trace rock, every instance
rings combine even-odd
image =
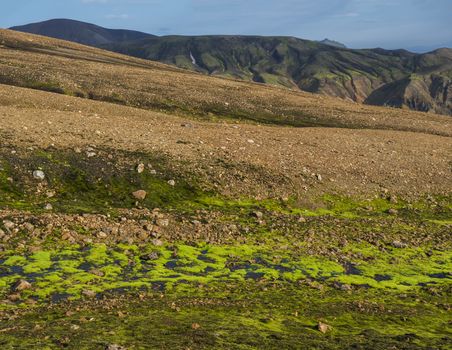
[[[145,231],[140,231],[138,234],[138,239],[142,241],[144,241],[148,239],[149,237],[149,233]]]
[[[90,273],[97,276],[102,277],[106,274],[102,271],[98,269],[92,269],[88,271],[90,272],[88,273]]]
[[[22,279],[15,284],[13,288],[16,292],[19,292],[24,290],[31,289],[32,287],[31,283],[30,283],[27,281]]]
[[[61,237],[63,239],[61,240],[72,241],[74,239],[70,233],[70,232],[67,231],[63,233]]]
[[[48,191],[46,193],[47,198],[53,198],[56,194],[56,192],[52,190]]]
[[[298,220],[296,220],[300,223],[305,223],[307,221],[306,218],[302,217],[304,216],[299,216]]]
[[[35,228],[33,224],[26,222],[27,223],[23,223],[25,224],[23,225],[25,229],[29,232],[35,231],[34,230]]]
[[[8,296],[8,300],[13,301],[11,302],[15,302],[21,300],[21,295],[18,293],[13,293],[15,294],[11,294]]]
[[[149,254],[148,257],[149,260],[157,260],[159,257],[159,253],[157,252],[153,252]]]
[[[153,239],[152,242],[153,245],[158,246],[162,246],[163,244],[163,242],[161,240],[157,239]]]
[[[322,181],[322,177],[321,174],[316,174],[316,177],[318,181]]]
[[[392,208],[388,210],[388,213],[391,215],[397,215],[398,211],[395,209]]]
[[[145,165],[142,163],[141,163],[137,165],[136,170],[139,174],[143,173],[145,169]]]
[[[192,128],[194,126],[190,123],[182,123],[181,126],[184,127],[188,128]]]
[[[263,213],[259,211],[256,211],[251,214],[258,219],[262,219],[264,215]]]
[[[169,226],[169,219],[158,219],[156,223],[157,225],[161,227],[165,227]]]
[[[143,190],[138,190],[132,193],[133,197],[139,200],[144,200],[146,198],[147,194],[147,192]]]
[[[108,234],[102,231],[100,231],[97,235],[98,238],[103,239],[107,238],[108,236]]]
[[[147,231],[149,232],[153,232],[154,230],[154,225],[150,224],[146,224],[142,227]]]
[[[389,201],[390,203],[397,204],[398,202],[398,200],[396,196],[395,195],[391,195],[390,197],[389,195]]]
[[[396,248],[406,248],[407,246],[407,244],[400,241],[394,241],[393,243],[392,241],[392,246]]]
[[[0,231],[0,239],[4,237],[6,234],[1,228]]]
[[[15,225],[12,221],[6,220],[5,221],[4,219],[3,224],[5,228],[8,232],[12,231],[14,229]]]
[[[322,333],[327,333],[327,332],[332,330],[332,327],[330,325],[320,322],[318,324],[318,330]]]
[[[193,323],[191,326],[191,327],[193,330],[197,330],[197,329],[201,328],[200,324],[196,323]]]
[[[175,186],[176,184],[175,180],[169,180],[168,183],[170,186]]]
[[[94,298],[96,296],[96,292],[95,292],[91,290],[83,290],[82,292],[82,296],[83,295],[90,298]]]
[[[47,203],[44,208],[44,209],[49,211],[53,210],[53,206],[49,203]]]
[[[41,170],[35,170],[34,172],[33,170],[33,175],[34,179],[39,180],[41,181],[45,179],[45,173]]]
[[[105,347],[105,350],[127,350],[126,348],[116,344],[110,344]]]
[[[150,174],[155,175],[157,174],[157,171],[153,169],[151,171],[150,169]]]
[[[250,139],[248,139],[247,142],[251,144],[254,144],[256,142],[254,140]]]

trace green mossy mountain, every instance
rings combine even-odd
[[[138,32],[111,30],[81,22],[69,20],[52,20],[45,22],[16,27],[12,29],[81,43],[137,57],[175,65],[179,67],[211,75],[217,75],[277,85],[315,93],[319,93],[367,104],[389,106],[443,114],[452,114],[452,49],[441,49],[425,54],[417,54],[404,50],[394,50],[372,49],[356,50],[330,45],[329,43],[304,40],[292,37],[228,36],[167,36],[159,37]]]

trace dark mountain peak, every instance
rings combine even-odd
[[[13,27],[9,29],[18,31],[47,36],[59,39],[71,41],[86,45],[95,46],[143,39],[149,37],[153,37],[152,35],[136,31],[117,29],[108,29],[92,24],[70,19],[51,19],[51,20],[20,26]]]

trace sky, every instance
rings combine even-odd
[[[380,47],[388,49],[404,48],[414,51],[427,51],[440,47],[452,47],[452,0],[0,0],[1,7],[0,18],[0,27],[5,28],[55,18],[69,18],[87,22],[110,28],[133,29],[157,35],[195,35],[218,34],[265,35],[277,35],[292,36],[313,40],[320,40],[327,38],[339,41],[351,48],[369,48]]]

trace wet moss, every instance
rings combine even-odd
[[[9,253],[2,253],[3,272],[0,276],[0,295],[7,295],[12,284],[20,279],[28,280],[33,283],[33,288],[22,293],[24,297],[51,298],[52,294],[64,292],[72,298],[80,298],[82,289],[92,289],[100,293],[120,288],[133,288],[137,287],[151,289],[155,283],[161,283],[166,291],[177,290],[181,286],[186,289],[188,283],[195,292],[197,284],[226,283],[230,281],[241,282],[252,280],[296,282],[309,280],[331,285],[338,283],[359,287],[363,286],[385,290],[407,290],[418,289],[424,286],[437,286],[450,285],[452,265],[452,253],[448,251],[431,251],[429,247],[412,249],[394,249],[383,252],[370,245],[350,245],[345,249],[360,253],[360,258],[354,258],[349,264],[353,269],[326,257],[292,253],[272,245],[266,246],[251,246],[247,245],[231,246],[206,245],[192,246],[181,243],[164,247],[145,246],[141,247],[123,245],[109,248],[106,244],[95,244],[83,249],[78,248],[37,252],[30,255],[20,256]],[[150,250],[158,254],[151,260],[145,257]],[[380,279],[376,276],[387,276]],[[428,248],[429,254],[425,254]]]

